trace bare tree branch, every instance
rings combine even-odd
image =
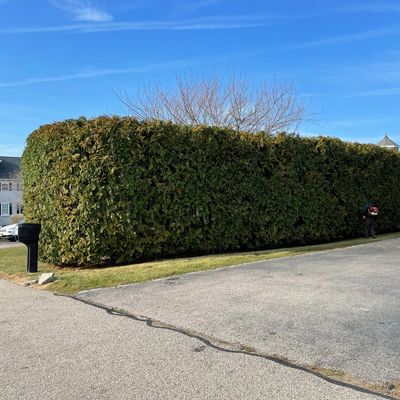
[[[252,84],[245,78],[232,74],[227,81],[222,79],[215,75],[210,78],[189,78],[185,76],[176,76],[176,89],[169,90],[157,85],[140,88],[134,100],[125,93],[116,94],[118,98],[131,114],[140,120],[156,119],[169,120],[175,123],[194,126],[203,125],[210,125],[230,128],[235,130],[253,133],[261,131],[272,134],[282,131],[295,131],[306,117],[304,104],[299,100],[292,85],[284,83],[280,84],[273,83],[268,86],[266,82],[256,85]]]

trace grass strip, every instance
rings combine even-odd
[[[143,282],[156,279],[180,275],[191,272],[203,271],[257,261],[307,254],[314,252],[337,249],[400,237],[400,232],[382,235],[375,239],[367,239],[361,238],[317,245],[275,249],[260,251],[223,254],[186,258],[179,258],[120,266],[112,266],[104,268],[79,269],[73,268],[59,268],[50,264],[39,263],[39,272],[35,274],[26,273],[26,265],[27,249],[23,246],[0,249],[0,278],[10,280],[17,283],[21,283],[28,280],[34,279],[44,272],[54,272],[56,279],[53,283],[40,287],[61,294],[73,294],[81,291],[104,287],[112,287],[127,284]]]

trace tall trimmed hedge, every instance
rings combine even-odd
[[[158,121],[140,123],[132,118],[100,117],[90,120],[82,118],[43,126],[30,135],[22,159],[24,186],[24,210],[27,221],[42,223],[40,245],[41,259],[61,265],[95,265],[174,255],[195,254],[331,240],[363,234],[359,209],[367,199],[374,199],[380,207],[379,226],[381,232],[398,229],[400,220],[400,155],[371,145],[352,144],[329,138],[306,138],[283,134],[276,136],[238,134],[229,130],[212,127],[191,128]]]

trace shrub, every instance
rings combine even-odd
[[[239,134],[229,130],[212,127],[186,127],[158,121],[139,122],[132,118],[100,117],[90,120],[83,118],[42,126],[30,135],[22,159],[24,186],[24,213],[27,220],[41,223],[40,254],[44,261],[62,265],[94,265],[129,262],[137,259],[207,253],[330,240],[360,235],[361,231],[359,209],[367,199],[373,198],[381,208],[379,223],[381,231],[396,230],[400,217],[400,156],[372,145],[351,144],[328,138],[303,138],[293,135],[280,134],[276,136]]]

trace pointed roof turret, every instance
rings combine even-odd
[[[399,148],[399,146],[388,137],[386,133],[384,137],[380,142],[377,143],[378,146],[387,148],[391,149],[395,149],[398,150]]]

